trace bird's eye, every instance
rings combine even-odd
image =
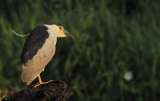
[[[60,27],[59,25],[59,29],[62,29],[61,25]]]

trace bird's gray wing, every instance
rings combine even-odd
[[[43,26],[39,26],[37,27],[31,32],[26,41],[23,48],[21,55],[21,63],[24,64],[29,60],[31,60],[38,51],[41,47],[42,49],[42,47],[46,40],[49,36],[49,34],[47,32],[47,27]]]

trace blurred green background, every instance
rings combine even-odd
[[[44,72],[41,74],[43,81],[47,81],[51,79],[56,80],[64,80],[68,85],[69,90],[73,91],[74,95],[68,101],[160,101],[160,47],[160,0],[33,0],[0,0],[0,89],[6,89],[18,91],[26,87],[21,80],[21,75],[20,56],[26,37],[21,38],[13,34],[9,28],[10,26],[17,32],[23,34],[28,34],[38,25],[48,22],[60,22],[75,38],[75,40],[68,38],[64,38],[58,39],[56,54],[52,60],[47,66]],[[33,83],[38,82],[37,78]]]

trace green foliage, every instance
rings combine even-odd
[[[26,86],[21,83],[21,76],[20,55],[26,38],[21,38],[13,34],[9,29],[10,25],[16,32],[26,34],[30,32],[35,26],[48,22],[60,22],[75,38],[75,40],[67,38],[65,39],[58,39],[56,54],[52,60],[47,66],[45,70],[42,74],[42,78],[45,82],[51,79],[61,79],[68,83],[69,88],[74,91],[74,95],[69,99],[75,101],[155,101],[160,100],[158,96],[160,93],[160,67],[160,28],[160,1],[155,1],[143,0],[139,1],[131,0],[122,0],[122,3],[118,0],[87,0],[50,0],[46,1],[38,0],[33,1],[29,0],[24,2],[19,0],[15,2],[11,0],[3,1],[6,6],[7,4],[7,9],[3,6],[1,6],[0,25],[0,80],[0,89],[5,88],[17,90],[17,91]],[[133,78],[127,81],[124,76],[128,72],[132,72]],[[131,5],[135,7],[130,9]]]

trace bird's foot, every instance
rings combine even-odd
[[[54,80],[51,80],[47,82],[40,83],[34,86],[34,88],[35,88],[43,84],[46,84],[52,82]]]

